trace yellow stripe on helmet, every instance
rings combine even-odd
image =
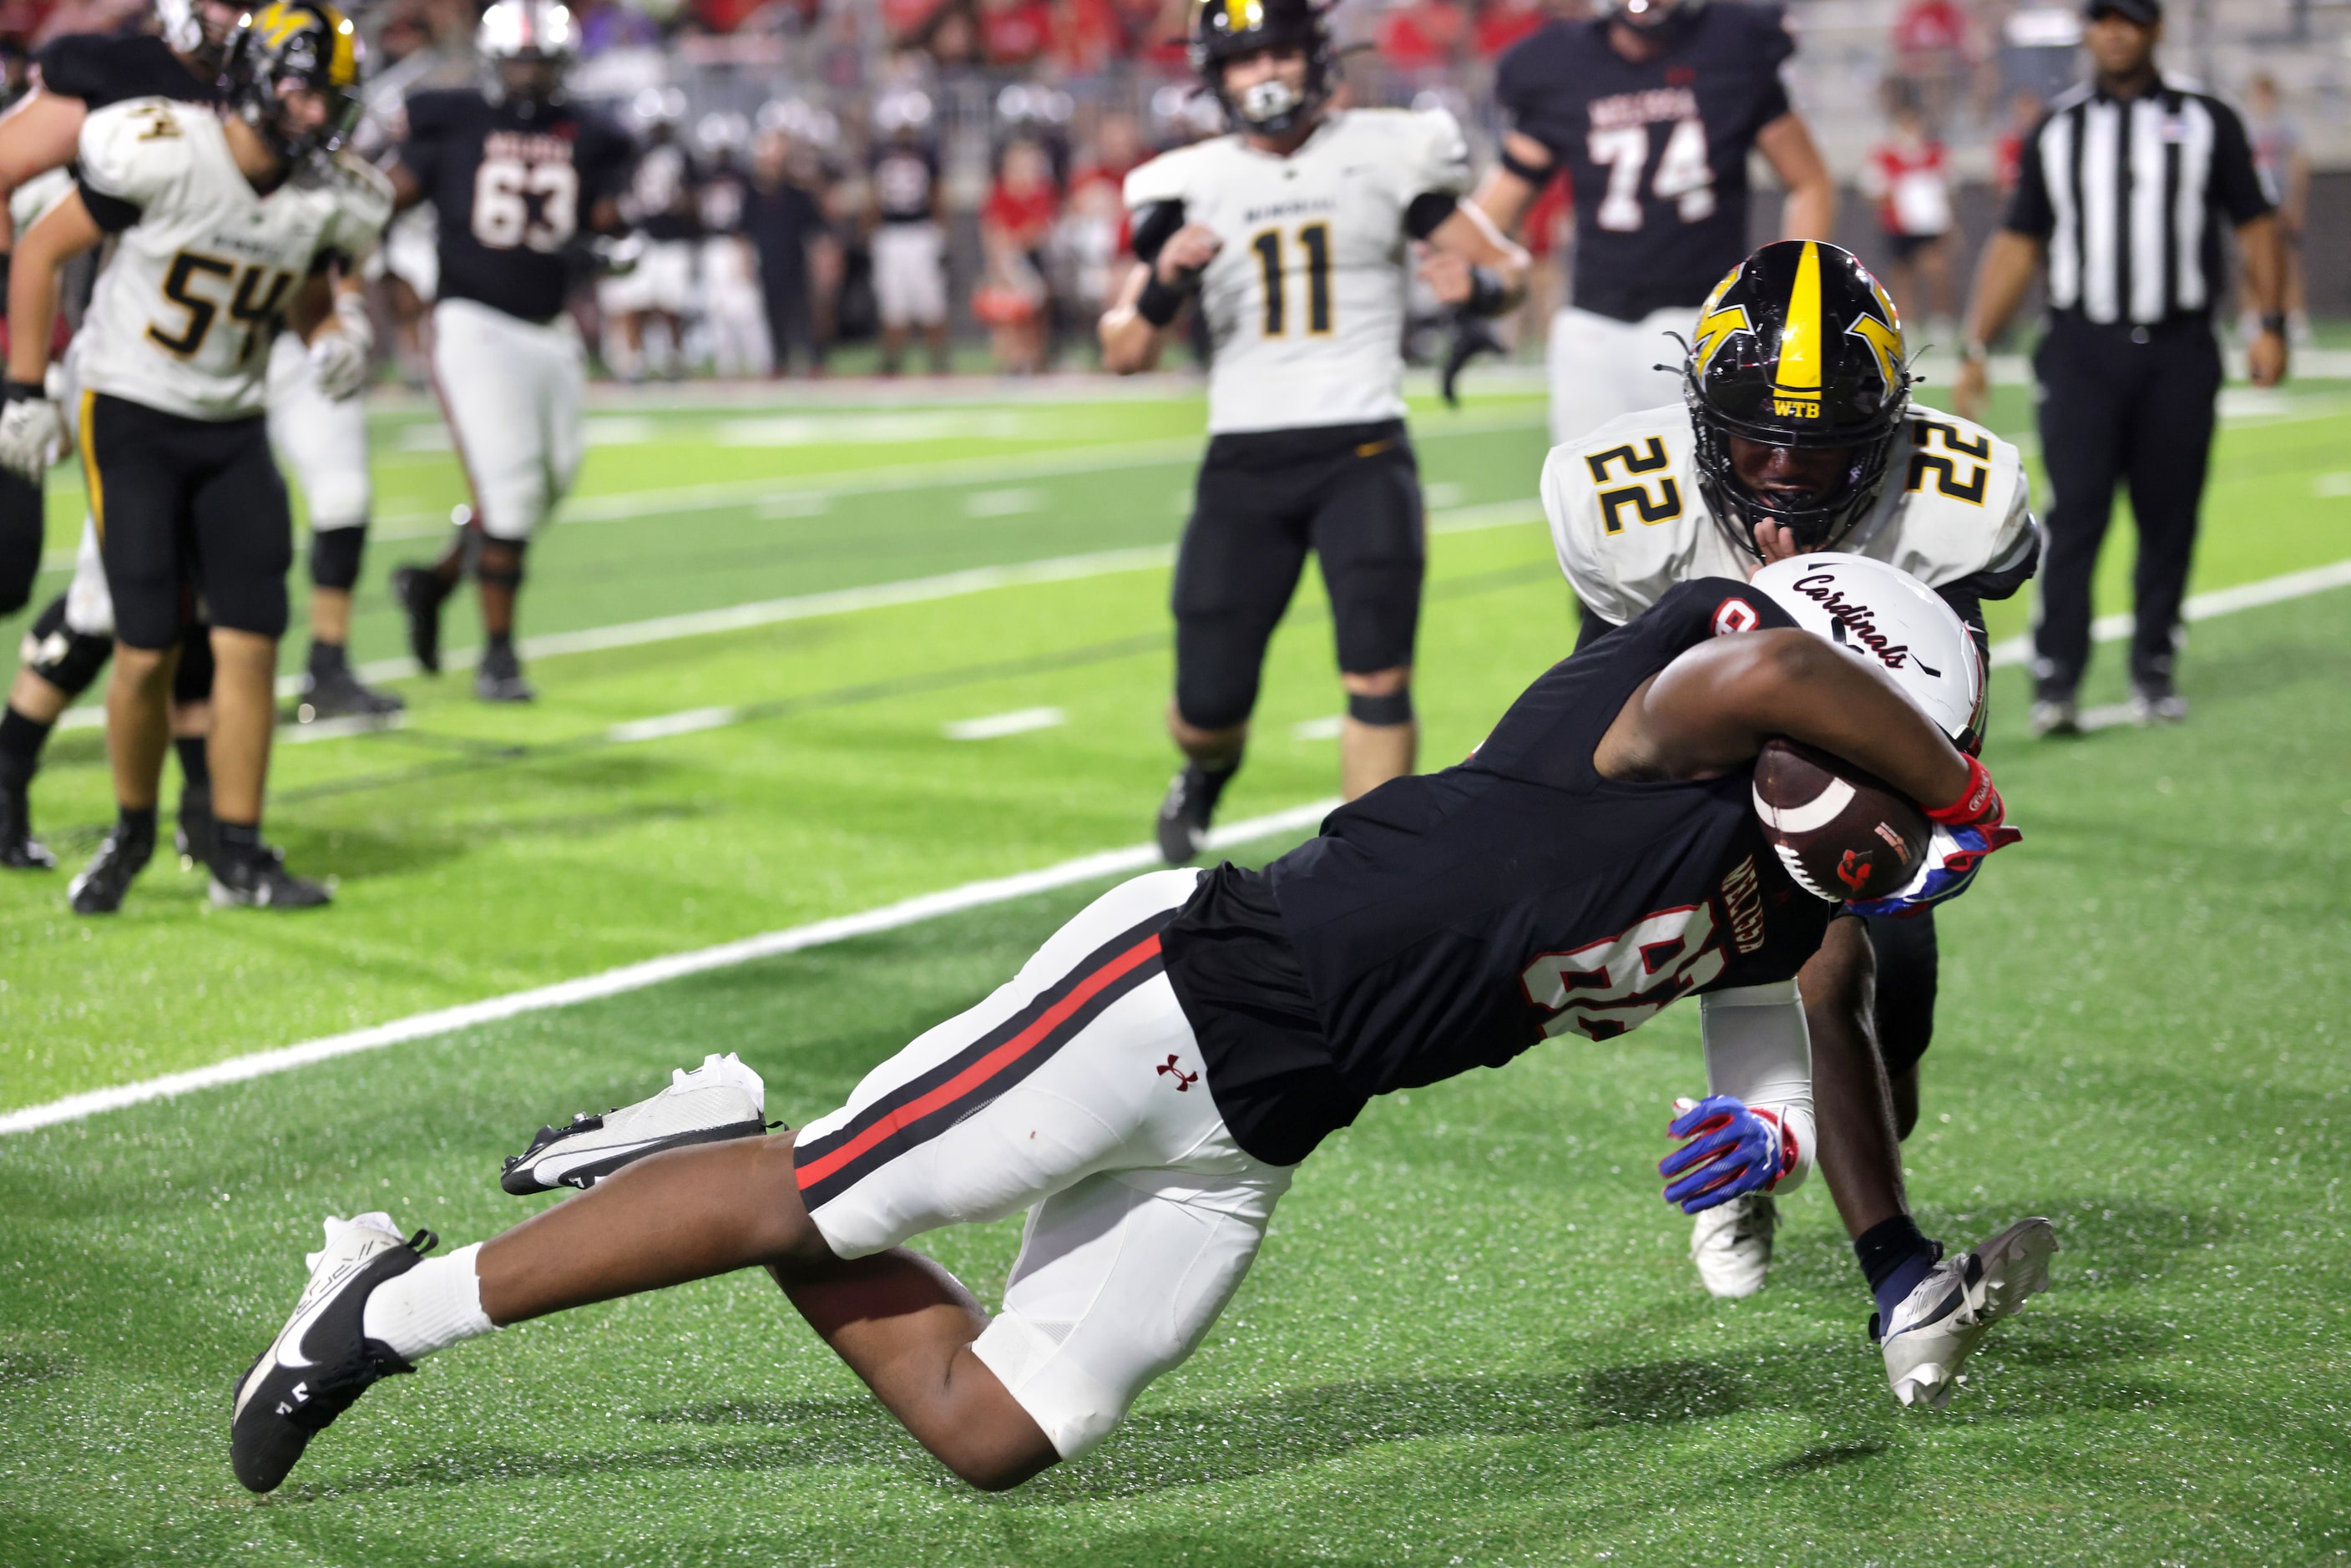
[[[1261,0],[1223,0],[1229,31],[1237,34],[1263,26],[1263,13]]]
[[[1814,401],[1814,417],[1823,379],[1823,319],[1824,314],[1817,243],[1803,242],[1795,277],[1785,310],[1775,376],[1775,390],[1793,397],[1809,397]]]

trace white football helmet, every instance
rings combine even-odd
[[[1898,687],[1962,749],[1972,754],[1980,744],[1985,698],[1985,674],[1978,643],[1958,614],[1924,582],[1885,562],[1852,554],[1819,551],[1769,564],[1756,572],[1750,585],[1780,605],[1802,627],[1887,671]]]
[[[551,0],[499,0],[482,14],[475,35],[478,52],[490,60],[517,59],[549,60],[569,64],[579,53],[579,34],[569,8]]]

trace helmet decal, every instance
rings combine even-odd
[[[1746,307],[1735,304],[1725,308],[1707,309],[1697,326],[1697,338],[1691,351],[1692,361],[1702,371],[1734,333],[1752,330]]]
[[[1817,244],[1802,241],[1802,251],[1783,316],[1773,387],[1772,411],[1778,417],[1816,421],[1822,417],[1822,325],[1823,313]]]

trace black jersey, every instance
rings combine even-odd
[[[684,148],[665,136],[646,146],[632,172],[623,207],[651,242],[663,243],[694,239],[697,235],[694,170]]]
[[[1708,4],[1680,24],[1675,38],[1658,57],[1637,65],[1624,58],[1607,43],[1607,22],[1552,22],[1510,48],[1498,66],[1495,94],[1515,130],[1542,143],[1572,180],[1576,218],[1572,287],[1575,307],[1626,321],[1671,306],[1695,308],[1719,278],[1749,253],[1747,161],[1758,132],[1791,108],[1778,71],[1794,47],[1777,11],[1746,4]]]
[[[1197,1034],[1218,1108],[1240,1146],[1269,1163],[1294,1164],[1376,1095],[1507,1062],[1551,1035],[1613,1038],[1683,996],[1792,978],[1816,948],[1835,907],[1798,889],[1772,854],[1751,805],[1751,768],[1702,782],[1631,783],[1601,778],[1593,753],[1633,691],[1686,650],[1721,632],[1793,623],[1769,598],[1729,579],[1701,579],[1672,588],[1650,612],[1545,674],[1518,699],[1469,761],[1439,773],[1398,779],[1331,814],[1318,837],[1256,873],[1221,865],[1163,933],[1169,977]]]
[[[491,99],[475,89],[419,92],[406,99],[407,136],[396,157],[417,179],[438,218],[439,297],[473,300],[521,319],[543,323],[561,312],[575,276],[569,256],[575,237],[596,204],[615,194],[634,152],[630,138],[611,121],[565,104],[541,105]]]
[[[872,170],[872,188],[877,221],[884,225],[927,223],[934,219],[935,189],[941,175],[936,153],[924,146],[891,145],[875,156]]]
[[[748,225],[749,184],[740,170],[731,160],[722,160],[699,172],[695,192],[695,201],[700,230],[705,236],[734,236],[745,235]]]
[[[59,37],[42,47],[33,57],[45,92],[81,100],[90,111],[130,99],[155,96],[204,104],[220,101],[217,85],[198,78],[160,37],[147,35],[75,34]]]

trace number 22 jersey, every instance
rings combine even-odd
[[[1470,181],[1468,149],[1458,125],[1447,112],[1374,109],[1329,112],[1298,149],[1285,157],[1252,149],[1236,133],[1164,153],[1128,174],[1123,199],[1135,218],[1137,245],[1152,252],[1178,224],[1203,224],[1217,232],[1223,246],[1202,272],[1200,298],[1212,342],[1209,431],[1218,434],[1367,423],[1404,417],[1402,347],[1407,281],[1406,240],[1424,235],[1451,212]]]
[[[1593,764],[1595,748],[1634,691],[1685,651],[1717,635],[1794,623],[1771,600],[1739,581],[1710,578],[1673,589],[1651,613],[1539,676],[1463,765],[1393,780],[1331,814],[1318,836],[1258,872],[1220,865],[1161,936],[1169,979],[1200,1042],[1210,1091],[1238,1143],[1259,1160],[1292,1165],[1376,1095],[1507,1062],[1550,1037],[1614,1038],[1685,996],[1790,979],[1816,948],[1834,907],[1796,887],[1771,851],[1751,805],[1751,765],[1704,780],[1635,783],[1602,778]]]
[[[439,298],[466,298],[528,321],[546,323],[562,311],[575,278],[568,251],[596,204],[617,194],[634,155],[633,142],[617,125],[563,103],[538,104],[461,89],[416,93],[406,99],[407,133],[397,160],[416,177],[438,223]]]
[[[235,163],[221,121],[209,107],[150,97],[124,101],[88,115],[78,145],[78,181],[84,204],[99,227],[120,236],[99,278],[76,351],[80,386],[188,418],[218,423],[261,413],[270,350],[298,288],[327,255],[360,258],[372,251],[390,215],[392,195],[381,174],[350,158],[308,160],[266,195],[256,191]]]

